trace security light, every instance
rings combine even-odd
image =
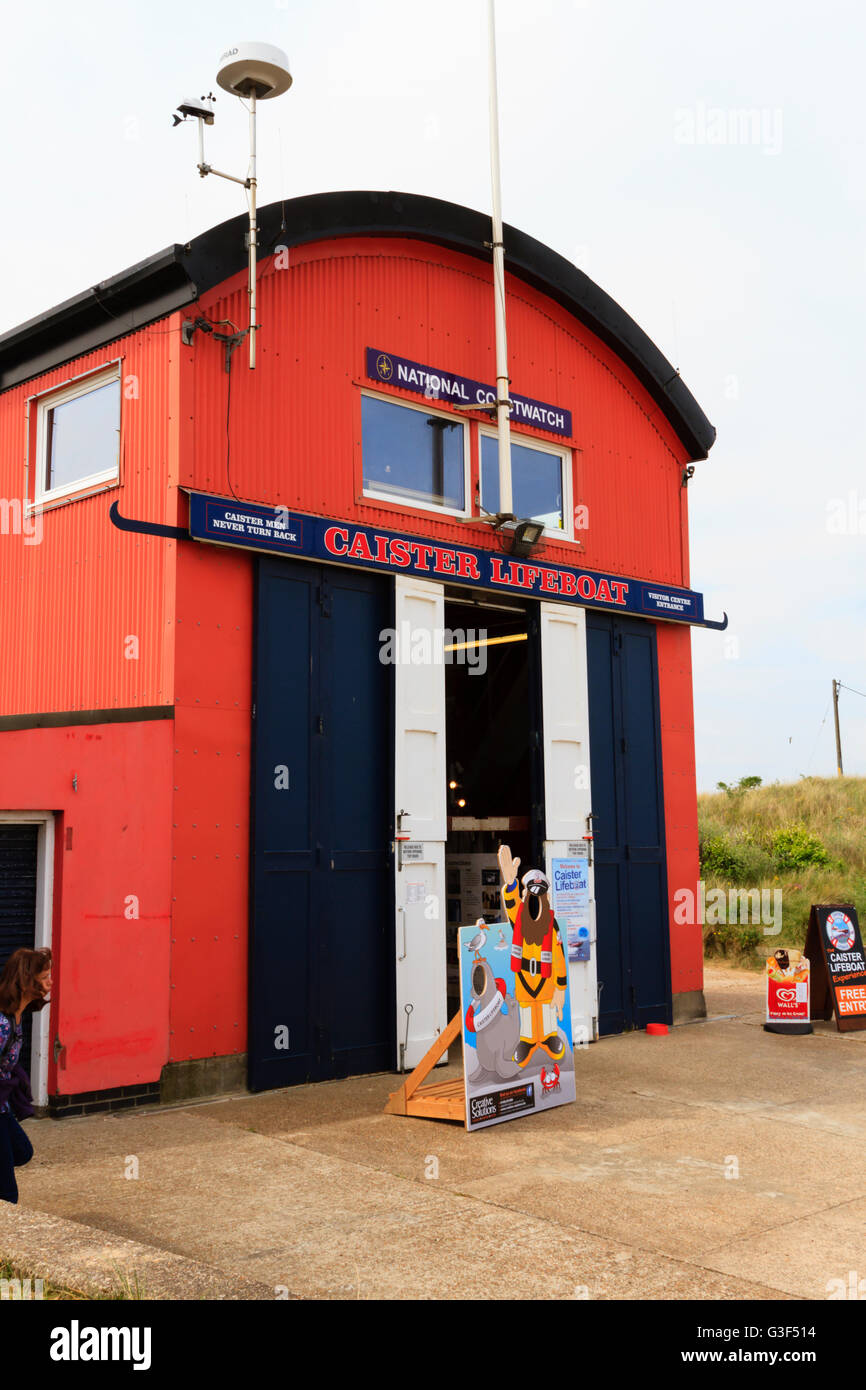
[[[544,525],[540,522],[529,520],[523,520],[516,526],[510,553],[516,556],[528,556],[541,540],[544,532]]]

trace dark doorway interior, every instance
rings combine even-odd
[[[11,955],[19,947],[34,948],[36,904],[38,825],[3,823],[0,827],[0,971]],[[22,1053],[19,1060],[29,1075],[31,1070],[32,1035],[32,1021],[34,1016],[31,1011],[24,1018]]]
[[[446,739],[448,778],[448,833],[446,867],[449,1010],[456,1006],[459,995],[456,943],[458,926],[473,924],[480,915],[490,922],[503,920],[496,856],[500,843],[508,843],[524,870],[542,862],[544,832],[537,607],[533,605],[463,603],[453,598],[445,604],[445,627],[452,640],[469,644],[465,651],[454,651],[446,668]]]

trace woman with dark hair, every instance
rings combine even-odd
[[[18,1121],[33,1115],[33,1102],[28,1076],[19,1062],[23,1038],[21,1019],[24,1013],[38,1011],[46,1006],[51,985],[51,951],[46,948],[35,950],[20,948],[12,953],[0,977],[0,1200],[17,1203],[19,1194],[14,1169],[29,1162],[33,1154],[32,1145]]]

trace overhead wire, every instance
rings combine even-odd
[[[807,772],[805,775],[809,774],[811,766],[823,728],[827,718],[832,700],[832,694],[828,701],[813,747],[810,757],[807,763]]]

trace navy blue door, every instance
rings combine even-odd
[[[394,1065],[393,837],[391,669],[379,661],[381,631],[392,624],[390,581],[351,570],[263,558],[257,567],[249,1039],[249,1085],[254,1090],[386,1069]]]
[[[656,636],[653,624],[587,612],[587,632],[590,738],[599,990],[599,1030],[603,1034],[645,1027],[649,1021],[671,1022],[670,962]]]

